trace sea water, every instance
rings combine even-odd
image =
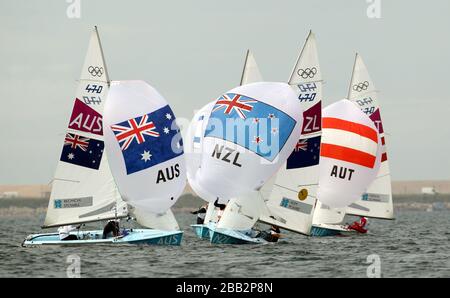
[[[80,277],[368,277],[376,276],[387,277],[450,277],[450,211],[429,212],[419,211],[398,211],[394,221],[370,220],[369,234],[344,237],[335,237],[313,238],[285,232],[284,237],[279,243],[263,245],[212,245],[207,241],[198,239],[189,225],[195,222],[195,216],[185,212],[174,212],[184,232],[182,244],[178,247],[158,246],[141,246],[97,245],[89,246],[24,248],[19,245],[29,233],[43,232],[39,228],[43,221],[44,213],[34,217],[26,216],[6,217],[0,218],[0,277],[66,277],[78,271]],[[79,271],[72,270],[75,261]]]

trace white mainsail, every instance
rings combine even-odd
[[[322,76],[319,64],[316,40],[314,34],[310,32],[295,65],[290,78],[289,83],[295,91],[304,111],[304,119],[301,138],[287,161],[277,173],[260,191],[266,202],[267,209],[263,211],[259,221],[278,226],[282,228],[303,234],[309,235],[316,201],[320,147],[321,129]]]
[[[387,154],[384,129],[380,113],[380,108],[377,97],[377,91],[365,65],[360,55],[356,54],[351,80],[349,88],[348,99],[355,103],[360,109],[368,115],[375,124],[378,129],[381,138],[382,146],[382,152],[381,165],[378,174],[376,178],[363,195],[360,200],[354,203],[347,208],[347,214],[384,219],[394,219],[390,172]]]
[[[247,50],[246,58],[245,61],[241,78],[240,85],[242,85],[257,82],[262,82],[263,80],[257,64],[253,54],[250,50]]]
[[[126,204],[122,201],[111,173],[104,149],[104,143],[102,117],[104,105],[109,88],[109,80],[97,28],[92,33],[79,84],[63,147],[52,184],[52,188],[47,213],[43,227],[49,227],[88,222],[126,216],[128,213]]]

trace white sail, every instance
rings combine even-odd
[[[224,211],[220,222],[220,227],[231,229],[248,230],[252,228],[258,219],[262,211],[265,209],[262,203],[262,198],[256,194],[252,192],[251,195],[245,195],[243,194],[237,198],[233,198],[227,203],[227,207]],[[258,82],[264,81],[260,72],[253,54],[249,49],[247,52],[240,83],[241,86],[247,84]],[[217,211],[215,207],[213,215],[217,218]],[[260,207],[256,209],[255,205]]]
[[[317,201],[317,202],[314,213],[312,222],[313,226],[319,226],[322,224],[330,224],[334,225],[343,223],[345,215],[346,215],[346,208],[331,208],[324,204],[323,204],[319,201]]]
[[[183,191],[186,183],[186,168],[181,136],[174,114],[167,102],[154,88],[142,81],[119,81],[112,82],[105,109],[105,146],[112,172],[124,200],[135,208],[144,212],[160,214],[165,212],[176,202]]]
[[[370,184],[375,178],[379,169],[381,157],[381,140],[377,129],[373,122],[359,109],[351,102],[346,98],[326,107],[323,111],[322,128],[323,128],[320,155],[319,184],[317,195],[319,201],[332,208],[337,208],[346,207],[358,200]]]
[[[262,82],[263,80],[260,71],[253,54],[250,50],[247,50],[247,52],[243,70],[241,78],[240,85],[242,85],[257,82]]]
[[[173,213],[170,209],[162,213],[157,214],[157,213],[146,212],[145,210],[137,208],[131,208],[130,212],[132,216],[136,219],[136,222],[142,226],[153,229],[168,231],[173,231],[180,230],[179,226],[175,217]]]
[[[92,33],[79,84],[62,151],[53,181],[51,194],[44,226],[47,227],[81,223],[126,216],[128,212],[125,204],[121,199],[109,167],[107,158],[103,151],[104,145],[102,118],[103,110],[109,87],[109,80],[98,33],[96,27]]]
[[[349,91],[348,98],[353,102],[364,112],[370,117],[377,127],[380,134],[382,145],[382,155],[380,168],[376,178],[369,187],[361,199],[351,205],[347,210],[348,214],[385,219],[393,219],[394,217],[389,163],[387,157],[387,152],[384,129],[380,113],[380,107],[378,101],[377,91],[365,65],[360,55],[356,54]]]
[[[265,208],[264,203],[258,191],[252,191],[254,192],[244,193],[236,198],[231,199],[228,203],[217,225],[217,228],[236,230],[240,231],[247,230],[251,229],[255,224],[259,218],[263,208]]]
[[[207,224],[211,222],[216,224],[219,219],[218,217],[219,213],[219,209],[218,208],[214,206],[213,202],[212,202],[210,203],[209,203],[207,208],[204,220],[204,223]]]
[[[195,114],[188,127],[184,140],[184,146],[186,158],[187,174],[187,179],[191,187],[196,194],[206,201],[213,202],[216,200],[217,196],[207,192],[201,188],[198,188],[194,180],[197,172],[200,168],[203,151],[203,146],[204,132],[212,109],[216,102],[211,102],[203,107],[198,111]]]
[[[231,199],[249,191],[258,190],[275,173],[288,157],[299,137],[303,120],[301,107],[293,91],[286,83],[269,83],[261,82],[244,85],[233,89],[218,98],[209,118],[203,141],[204,151],[202,158],[201,166],[193,180],[196,186],[225,200]]]
[[[316,199],[317,187],[318,183],[321,129],[322,76],[319,64],[315,35],[310,32],[294,67],[289,83],[295,92],[302,106],[304,119],[301,137],[287,161],[273,178],[262,188],[261,192],[266,201],[267,208],[261,216],[260,221],[276,225],[282,228],[308,235],[310,232]]]

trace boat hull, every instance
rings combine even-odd
[[[210,223],[208,224],[195,224],[191,225],[195,233],[198,238],[203,239],[209,240],[210,238],[210,230],[213,229],[214,229],[215,225],[214,223]]]
[[[268,242],[261,238],[254,238],[247,235],[246,233],[232,230],[222,229],[210,229],[210,242],[213,244],[263,244]]]
[[[314,237],[318,237],[339,236],[351,234],[356,232],[355,231],[346,229],[344,226],[338,225],[323,225],[319,226],[317,225],[313,225],[311,229],[311,231],[310,235]]]
[[[122,244],[145,245],[180,245],[182,240],[183,232],[181,231],[167,231],[148,229],[134,229],[132,230],[127,230],[126,236],[112,237],[106,239],[102,239],[102,235],[103,231],[99,230],[78,232],[73,232],[70,234],[78,236],[79,240],[71,240],[63,241],[59,239],[59,234],[57,233],[34,234],[27,237],[21,245],[27,247],[33,246],[56,245],[66,245],[71,246],[78,245],[101,244]]]

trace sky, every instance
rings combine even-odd
[[[80,18],[68,18],[67,10],[73,0],[1,0],[0,5],[0,138],[0,184],[49,183],[53,177],[71,110],[92,27],[98,26],[110,77],[114,80],[141,79],[151,84],[168,100],[177,117],[191,118],[195,110],[238,85],[247,48],[252,49],[265,81],[286,82],[309,30],[313,29],[317,38],[320,62],[324,80],[324,106],[346,97],[355,53],[361,54],[378,89],[382,115],[387,137],[388,152],[393,180],[450,179],[450,94],[448,86],[450,79],[450,0],[417,1],[397,0],[292,0],[235,0],[217,1],[211,0],[151,1],[80,0]]]

